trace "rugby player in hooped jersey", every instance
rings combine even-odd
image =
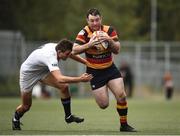
[[[103,109],[107,108],[109,104],[109,96],[108,89],[112,92],[116,99],[117,103],[116,107],[120,120],[120,131],[127,132],[136,132],[136,130],[128,124],[127,119],[128,107],[126,99],[126,94],[125,92],[123,79],[120,73],[117,68],[113,62],[112,54],[118,54],[120,49],[120,44],[116,30],[112,27],[110,26],[102,25],[102,18],[100,13],[97,8],[93,8],[88,10],[86,18],[87,22],[88,25],[83,28],[78,34],[77,36],[74,44],[72,53],[75,54],[85,53],[86,58],[87,62],[87,73],[92,74],[94,78],[89,82],[91,83],[92,93],[99,107]],[[98,43],[96,42],[101,42],[106,40],[109,44],[107,49],[100,52],[99,52],[97,48],[95,48]],[[99,41],[95,40],[96,39],[92,36],[94,32],[95,31],[103,31],[107,33],[107,35],[103,35],[99,37]]]
[[[58,66],[58,61],[62,60],[66,60],[69,57],[84,64],[88,63],[84,59],[79,56],[73,55],[71,53],[73,45],[73,43],[67,39],[63,39],[58,43],[48,43],[33,51],[21,66],[20,73],[20,81],[19,79],[20,84],[21,94],[22,104],[17,107],[13,116],[12,121],[12,129],[15,130],[21,130],[20,124],[20,118],[30,109],[32,102],[32,90],[35,85],[39,81],[45,84],[49,85],[58,89],[60,94],[62,104],[63,104],[65,115],[65,121],[68,123],[74,122],[79,123],[84,121],[84,119],[71,114],[71,97],[70,95],[68,83],[87,82],[91,80],[93,75],[85,73],[80,76],[76,77],[64,76],[61,72],[59,67]]]

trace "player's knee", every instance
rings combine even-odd
[[[102,109],[106,109],[109,105],[109,103],[105,102],[107,103],[99,103],[99,107]]]
[[[118,98],[122,98],[126,97],[126,92],[125,91],[121,91],[118,95]]]
[[[69,84],[63,84],[59,86],[58,89],[60,89],[62,92],[63,93],[68,91],[69,89]]]
[[[102,109],[105,109],[109,106],[107,105],[100,105],[98,106]]]

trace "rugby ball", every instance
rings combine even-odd
[[[109,42],[105,40],[106,41],[103,41],[97,44],[95,44],[96,49],[99,51],[103,51],[107,49],[109,44]],[[93,31],[92,37],[94,37],[95,36],[97,41],[99,41],[99,37],[102,36],[108,36],[108,34],[106,32],[102,31],[95,31],[94,33]]]

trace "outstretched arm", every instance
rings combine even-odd
[[[62,83],[74,83],[83,82],[87,82],[91,80],[93,78],[91,74],[89,74],[85,73],[80,76],[76,77],[65,76],[61,74],[60,70],[54,70],[56,71],[51,71],[51,73],[57,81],[57,82]]]

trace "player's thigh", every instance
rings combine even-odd
[[[108,105],[109,101],[109,96],[107,86],[106,85],[99,88],[92,91],[92,93],[95,99],[99,106],[100,105]]]
[[[126,95],[125,91],[124,86],[123,78],[115,78],[117,79],[113,79],[108,82],[108,86],[109,88],[115,96],[116,98],[125,97]]]

